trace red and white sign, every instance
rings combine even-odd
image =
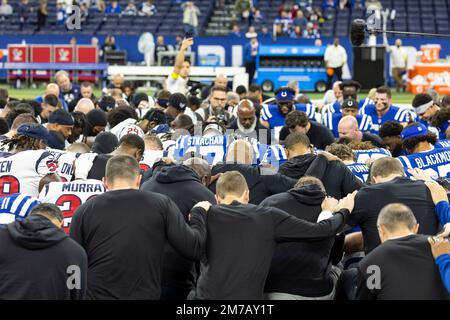
[[[28,46],[26,45],[16,44],[18,45],[8,45],[8,62],[13,63],[24,63],[28,62]]]
[[[57,63],[74,63],[75,61],[75,54],[74,56],[75,51],[73,46],[69,45],[54,45],[53,48],[54,62]]]
[[[30,62],[35,63],[52,63],[52,49],[51,45],[30,45]],[[49,80],[51,77],[51,72],[48,70],[31,70],[31,77],[34,79]]]
[[[98,49],[96,46],[86,45],[77,45],[76,51],[77,63],[98,63]],[[84,81],[97,82],[97,71],[90,71],[80,70],[77,77],[79,81]]]

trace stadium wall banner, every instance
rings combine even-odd
[[[242,65],[243,59],[244,47],[248,43],[248,39],[243,39],[227,37],[196,37],[193,49],[197,55],[195,61],[203,61],[205,65],[230,66],[238,66]],[[66,35],[2,35],[0,38],[0,49],[5,50],[9,44],[13,43],[17,44],[25,42],[27,44],[54,44],[67,45],[72,37],[75,37],[77,44],[89,45],[91,41],[92,36],[68,34]],[[116,36],[116,43],[119,49],[127,51],[128,60],[132,63],[141,63],[144,59],[143,55],[138,51],[137,45],[139,36]],[[430,43],[441,45],[441,57],[450,56],[450,47],[447,39],[435,38],[403,38],[403,46],[413,46],[417,48]],[[304,46],[313,45],[314,40],[304,39],[278,38],[276,42],[277,45],[299,45]],[[348,60],[351,61],[353,56],[351,44],[347,37],[342,37],[340,40],[342,46],[347,50],[348,56]],[[175,44],[175,36],[165,36],[166,44]],[[260,43],[267,45],[276,44],[270,39],[260,39]],[[324,45],[333,43],[333,38],[322,38]],[[6,78],[6,72],[0,69],[0,78]],[[100,44],[103,44],[105,36],[97,36]],[[390,37],[389,41],[392,45],[395,39]],[[7,62],[5,55],[0,62]],[[353,64],[349,63],[350,68]]]

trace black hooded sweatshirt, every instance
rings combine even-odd
[[[278,174],[268,174],[266,175],[262,173],[259,167],[250,165],[238,164],[217,164],[212,169],[212,175],[216,175],[216,174],[234,170],[240,172],[246,180],[250,193],[250,199],[249,203],[258,205],[267,197],[278,193],[285,192],[294,186],[297,181],[288,177]],[[214,183],[209,186],[211,191],[215,193],[216,189],[216,184]]]
[[[329,275],[331,249],[334,242],[334,237],[329,237],[319,241],[283,243],[277,245],[272,261],[270,269],[265,286],[265,292],[280,292],[309,297],[318,297],[327,295],[333,290],[333,283]],[[325,197],[325,193],[316,185],[308,185],[301,187],[292,189],[287,192],[274,195],[261,202],[261,206],[278,208],[296,217],[315,224],[321,212],[321,205]]]
[[[309,170],[313,163],[317,163],[316,159],[320,160],[321,155],[308,154],[298,156],[291,159],[284,163],[279,169],[279,173],[295,179],[298,179],[306,175],[311,175],[321,179],[325,187],[328,196],[331,196],[337,199],[341,199],[350,193],[361,188],[363,185],[346,166],[346,165],[339,161],[323,161],[325,165],[324,171],[319,174],[315,174],[313,171]]]
[[[20,222],[14,222],[6,226],[0,227],[0,299],[27,300],[60,300],[83,299],[87,288],[87,257],[84,249],[68,236],[61,228],[57,228],[51,221],[41,215],[32,215]],[[76,279],[76,271],[71,271],[70,266],[79,266],[80,289],[68,289],[67,282],[69,278]],[[70,280],[69,283],[76,284],[76,280]]]
[[[160,170],[155,172],[153,176],[141,186],[141,190],[154,192],[166,195],[173,200],[183,215],[186,221],[188,221],[188,216],[193,206],[200,201],[208,201],[214,205],[216,202],[214,195],[209,189],[202,184],[196,172],[187,166],[179,165],[173,165],[171,166],[163,166]],[[172,286],[184,288],[194,288],[197,278],[193,261],[184,258],[169,245],[167,244],[165,248],[162,278],[162,286]]]

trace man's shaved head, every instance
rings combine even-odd
[[[256,118],[256,111],[253,102],[247,99],[245,99],[240,102],[238,106],[237,113],[238,118],[239,122],[245,129],[249,129],[255,124]]]
[[[80,112],[86,114],[90,111],[95,109],[95,106],[91,99],[87,98],[83,98],[81,99],[80,99],[75,107],[74,111]]]
[[[44,96],[51,94],[56,95],[54,96],[58,97],[60,92],[59,87],[56,83],[49,83],[46,88],[44,92]]]
[[[220,75],[217,75],[214,81],[214,85],[217,86],[223,87],[227,87],[228,80],[226,76],[222,74],[218,74]]]
[[[358,123],[355,117],[351,116],[344,116],[340,121],[338,125],[339,138],[340,137],[348,137],[353,140],[357,140],[358,139],[359,131]]]

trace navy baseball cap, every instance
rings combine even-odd
[[[48,146],[49,137],[49,133],[47,129],[43,126],[41,124],[33,123],[23,123],[17,130],[17,134],[28,136],[36,139],[43,140]]]
[[[48,123],[54,124],[65,125],[74,125],[74,120],[71,114],[66,111],[62,109],[57,109],[50,114],[48,119]]]
[[[141,102],[141,101],[145,101],[149,102],[149,98],[147,94],[143,92],[139,92],[135,93],[132,99],[132,103],[131,104],[136,108],[138,107]]]
[[[275,96],[277,101],[293,101],[295,97],[295,91],[292,89],[288,87],[283,87],[279,89],[278,90]]]
[[[427,127],[424,125],[420,123],[413,123],[413,124],[409,126],[402,130],[401,135],[402,140],[404,140],[410,138],[422,136],[427,134],[428,132]]]

